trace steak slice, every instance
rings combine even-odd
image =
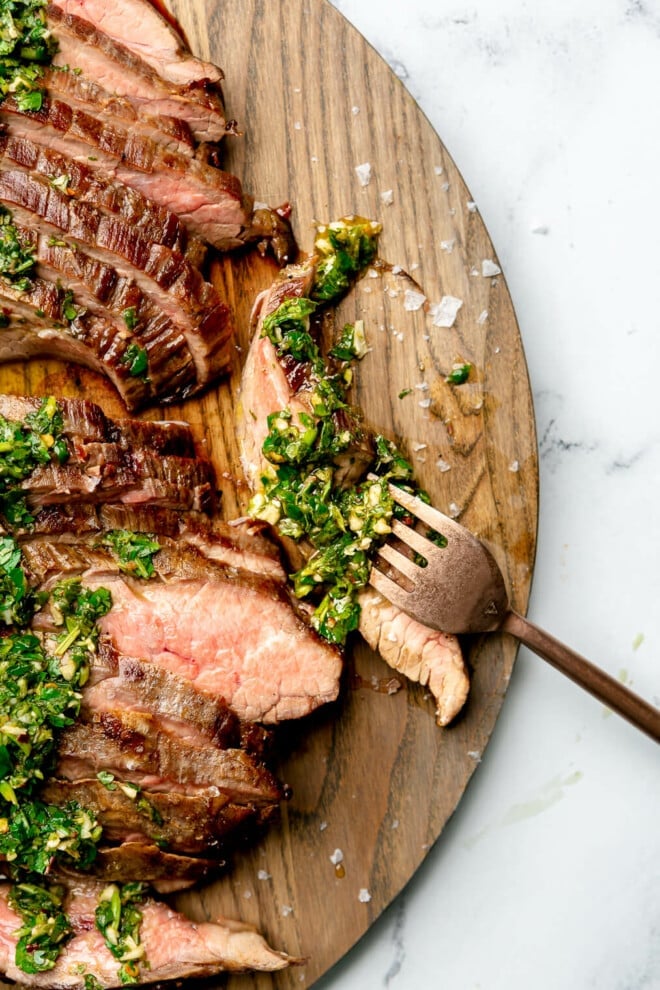
[[[193,157],[197,146],[189,127],[183,119],[171,117],[149,115],[147,106],[138,107],[126,98],[107,92],[94,81],[71,71],[66,67],[51,67],[44,72],[43,87],[52,97],[60,99],[72,106],[92,115],[110,125],[114,124],[126,128],[162,145],[165,150]]]
[[[153,883],[165,880],[171,885],[169,889],[183,889],[203,880],[218,867],[218,863],[212,860],[163,851],[158,845],[140,840],[126,841],[115,847],[107,846],[98,848],[94,863],[84,873],[58,865],[53,872],[55,876],[76,878],[89,877],[106,882],[130,882],[139,881]]]
[[[142,795],[153,810],[153,814],[146,813],[118,787],[110,792],[96,777],[73,780],[54,779],[47,780],[40,793],[42,800],[59,806],[73,799],[94,813],[103,828],[104,838],[111,843],[134,841],[151,842],[164,842],[168,850],[187,855],[206,854],[215,856],[222,855],[235,832],[253,824],[261,825],[277,813],[277,803],[237,803],[214,787],[197,788],[194,793],[182,793],[176,790],[162,791],[143,791]]]
[[[129,451],[135,446],[148,446],[154,454],[195,457],[194,439],[189,424],[172,420],[141,420],[126,418],[114,420],[107,417],[100,406],[86,399],[58,398],[57,403],[63,419],[62,432],[67,441],[70,452],[83,461],[89,460],[89,449],[96,449],[95,445],[106,442],[116,445],[120,450]],[[37,412],[43,401],[40,397],[0,394],[0,416],[12,421],[21,422],[31,413]]]
[[[110,771],[122,780],[131,781],[148,790],[167,790],[173,785],[179,785],[182,793],[188,793],[188,784],[194,789],[213,787],[237,804],[276,804],[283,798],[283,788],[269,771],[241,749],[219,749],[208,744],[200,747],[164,733],[157,720],[144,713],[123,712],[118,710],[82,719],[63,731],[59,737],[56,775],[68,780],[88,779],[101,771]]]
[[[160,143],[115,124],[109,124],[82,110],[54,97],[47,97],[39,111],[23,111],[14,97],[4,98],[0,111],[0,120],[8,124],[13,135],[33,140],[80,161],[136,190],[175,214],[196,234],[221,250],[239,247],[248,239],[252,199],[244,194],[237,178],[199,159],[164,149]]]
[[[156,10],[153,3],[142,0],[127,0],[119,11],[111,8],[101,0],[53,0],[54,5],[65,13],[83,18],[114,41],[124,46],[166,80],[183,87],[201,87],[220,83],[223,78],[221,69],[192,55],[181,33]]]
[[[198,270],[189,264],[183,256],[149,240],[136,229],[118,218],[105,216],[94,207],[71,198],[42,179],[16,169],[0,172],[0,199],[10,207],[16,223],[27,229],[44,228],[84,244],[91,257],[107,263],[125,278],[133,278],[145,294],[169,316],[185,335],[195,365],[199,386],[205,385],[227,367],[231,355],[230,345],[233,329],[230,311],[220,299],[214,287],[205,281]]]
[[[100,3],[89,9],[86,2],[74,12],[67,0],[51,4],[47,8],[49,24],[59,44],[59,51],[55,58],[55,64],[73,66],[108,91],[127,97],[139,105],[145,104],[150,114],[181,118],[187,122],[196,140],[218,142],[233,125],[225,120],[221,91],[217,84],[221,78],[220,70],[208,63],[201,63],[188,53],[178,62],[185,66],[184,75],[197,75],[196,79],[169,79],[160,72],[164,65],[175,66],[177,59],[155,58],[153,49],[146,60],[142,53],[148,50],[150,35],[149,31],[142,37],[135,32],[130,13],[125,18],[123,30],[117,32],[117,24],[126,13],[123,8],[113,16],[108,6],[102,14]],[[112,19],[110,30],[115,31],[115,39],[91,22],[93,17],[99,24],[103,15]],[[127,28],[133,38],[132,50],[125,45]],[[131,0],[130,6],[142,10],[148,5]]]
[[[76,160],[28,136],[21,137],[11,133],[0,134],[0,155],[4,160],[24,169],[44,176],[50,180],[59,179],[66,183],[67,193],[108,213],[117,215],[141,231],[149,239],[184,254],[190,263],[199,267],[205,258],[206,248],[204,242],[190,234],[185,224],[172,212],[148,199],[136,190],[107,176],[100,170],[95,170],[86,162]]]
[[[152,982],[209,976],[224,971],[258,970],[269,971],[282,969],[294,961],[285,954],[272,950],[254,929],[228,920],[216,923],[192,922],[165,904],[150,898],[140,907],[142,915],[140,935],[149,967],[140,968],[138,982]],[[22,926],[21,918],[9,907],[8,896],[11,884],[0,886],[0,969],[8,979],[19,982],[22,987],[60,988],[64,990],[84,990],[91,976],[103,987],[120,987],[119,964],[106,946],[103,935],[95,926],[95,911],[105,884],[94,880],[67,881],[68,894],[63,906],[72,924],[74,935],[67,943],[54,968],[47,972],[28,974],[16,966],[15,959],[17,937],[15,933]]]
[[[200,690],[222,697],[242,720],[268,723],[300,717],[337,696],[342,663],[340,651],[318,637],[298,614],[287,589],[278,582],[209,560],[190,545],[160,538],[161,550],[152,558],[157,576],[149,581],[134,581],[119,572],[117,563],[107,551],[89,545],[28,539],[21,545],[27,568],[36,585],[47,587],[65,576],[79,576],[87,587],[109,587],[114,605],[99,625],[121,655],[143,658],[188,680]],[[43,613],[36,619],[45,622]]]
[[[143,377],[130,375],[131,354],[127,351],[131,340],[118,336],[109,321],[90,312],[80,312],[71,324],[64,318],[63,309],[64,293],[57,283],[37,277],[31,279],[30,287],[23,292],[5,280],[0,280],[0,310],[7,324],[0,337],[0,362],[52,357],[65,362],[85,366],[106,376],[112,383],[129,409],[134,410],[154,400],[151,383]],[[157,347],[151,346],[151,356],[157,366],[162,356],[162,350],[155,341]],[[176,384],[168,382],[166,394],[172,400],[178,397],[169,390]]]

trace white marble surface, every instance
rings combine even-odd
[[[660,3],[656,0],[557,0],[550,6],[515,0],[333,0],[385,58],[423,108],[462,171],[494,242],[519,317],[534,395],[541,459],[540,532],[530,617],[660,705],[660,418],[657,399],[660,362]],[[318,986],[324,990],[408,990],[419,987],[452,990],[646,990],[660,989],[660,753],[658,747],[523,649],[496,731],[459,808],[419,873],[366,937]]]

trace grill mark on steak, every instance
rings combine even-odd
[[[100,261],[109,261],[122,276],[134,278],[142,290],[163,308],[185,335],[196,367],[198,383],[204,385],[225,368],[230,360],[230,341],[233,331],[230,312],[211,284],[204,281],[199,271],[191,266],[183,256],[145,238],[139,231],[115,217],[107,217],[88,204],[71,199],[41,179],[17,170],[0,171],[0,198],[9,205],[18,223],[31,229],[36,222],[84,244],[89,254]]]
[[[252,198],[244,194],[237,178],[196,158],[165,150],[159,143],[115,125],[107,124],[82,110],[69,106],[65,101],[47,97],[39,111],[22,111],[14,97],[8,96],[2,102],[0,117],[16,136],[28,137],[85,163],[95,170],[100,169],[173,212],[197,234],[222,251],[241,246],[247,237]]]
[[[274,951],[254,929],[226,920],[216,923],[192,922],[163,903],[150,898],[140,906],[142,916],[140,935],[150,967],[139,978],[152,982],[210,976],[223,970],[236,971],[247,969],[266,971],[282,969],[294,960],[282,953]],[[104,883],[100,881],[78,879],[66,882],[68,892],[64,906],[74,931],[53,968],[46,973],[27,974],[15,964],[17,933],[23,921],[8,905],[9,883],[0,886],[0,971],[23,987],[62,988],[69,990],[84,990],[86,975],[93,976],[104,988],[118,985],[118,962],[105,945],[104,937],[95,924],[95,912]]]
[[[37,173],[49,179],[67,177],[67,194],[94,205],[104,212],[115,214],[141,231],[149,239],[184,254],[190,263],[199,267],[206,257],[206,245],[202,240],[191,235],[183,222],[169,210],[150,200],[134,189],[91,167],[36,140],[11,133],[0,134],[0,157],[28,171]]]
[[[139,104],[146,103],[150,113],[181,118],[187,122],[196,139],[202,141],[220,141],[228,129],[219,87],[207,84],[208,77],[182,83],[167,80],[143,59],[85,19],[59,9],[59,5],[50,4],[47,9],[48,20],[59,44],[59,50],[54,60],[55,64],[73,66],[82,70],[83,74],[95,80],[107,90],[127,97]],[[219,70],[214,69],[217,82]]]

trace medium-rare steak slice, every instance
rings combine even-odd
[[[0,108],[0,118],[15,137],[28,138],[80,161],[131,187],[175,214],[197,235],[222,250],[240,247],[250,236],[251,197],[245,196],[237,178],[196,158],[165,150],[159,142],[132,133],[125,128],[107,123],[56,98],[45,98],[39,111],[23,111],[16,98],[9,96],[4,99]]]
[[[163,791],[140,791],[140,797],[149,804],[138,803],[118,786],[111,790],[94,777],[72,780],[48,779],[41,791],[42,799],[58,806],[73,800],[94,813],[103,828],[104,838],[111,843],[130,841],[164,842],[168,850],[188,855],[223,855],[226,847],[231,845],[233,835],[240,829],[242,834],[246,827],[262,825],[277,814],[278,806],[274,803],[237,803],[214,787],[196,788],[194,793],[183,793],[174,789]]]
[[[63,100],[71,106],[89,113],[108,124],[126,128],[160,144],[168,151],[193,157],[197,146],[189,127],[183,119],[150,115],[146,106],[137,108],[130,100],[107,92],[95,82],[64,67],[52,67],[44,72],[43,83],[44,89],[53,97]]]
[[[135,981],[144,983],[209,976],[224,971],[258,970],[269,971],[284,969],[292,960],[283,953],[273,951],[254,929],[228,920],[216,923],[193,923],[165,904],[149,898],[141,906],[140,938],[148,966],[140,966]],[[99,881],[67,881],[69,892],[63,906],[73,928],[73,937],[66,944],[53,969],[29,975],[15,964],[17,936],[22,920],[9,905],[10,883],[0,887],[0,971],[24,987],[40,987],[46,990],[85,990],[93,977],[102,988],[122,986],[118,960],[112,955],[95,923],[95,912],[105,885]]]
[[[138,659],[119,656],[110,644],[101,642],[91,673],[90,683],[83,688],[82,709],[85,714],[111,713],[117,710],[147,714],[160,724],[166,732],[194,745],[201,746],[211,744],[219,748],[228,748],[242,746],[241,725],[237,717],[220,698],[196,690],[188,682],[152,664],[142,662]]]
[[[82,243],[91,256],[116,268],[122,276],[134,279],[146,295],[167,314],[185,335],[196,369],[199,386],[206,384],[226,368],[231,356],[232,319],[229,309],[220,299],[215,289],[183,256],[149,240],[138,230],[117,217],[105,215],[89,204],[72,199],[43,179],[16,169],[4,170],[0,161],[0,199],[11,208],[15,222],[28,229],[43,228]]]
[[[120,573],[118,564],[107,550],[86,545],[45,540],[26,540],[21,547],[28,571],[38,586],[50,586],[62,577],[79,576],[88,587],[109,587],[114,605],[100,623],[101,632],[107,635],[120,654],[145,659],[188,680],[201,690],[221,696],[242,720],[268,723],[302,716],[337,697],[342,663],[339,651],[318,637],[299,616],[287,589],[277,582],[209,560],[192,547],[160,537],[161,550],[152,558],[156,577],[148,581],[135,581]],[[43,612],[36,619],[46,621]]]
[[[269,771],[242,749],[219,749],[207,743],[201,746],[188,743],[163,731],[158,721],[143,713],[122,712],[118,710],[81,720],[63,731],[59,737],[56,775],[68,780],[87,779],[102,771],[109,771],[124,781],[132,781],[147,790],[167,790],[173,785],[181,785],[180,790],[187,794],[189,785],[193,788],[214,787],[237,804],[276,804],[283,798],[283,788]]]
[[[238,428],[244,471],[254,491],[260,491],[262,475],[274,470],[262,451],[269,428],[268,417],[283,410],[290,412],[292,423],[301,425],[301,416],[313,413],[311,402],[314,379],[311,367],[304,361],[294,361],[287,352],[280,357],[269,337],[263,333],[264,319],[275,312],[284,301],[309,296],[318,259],[314,257],[306,262],[283,270],[271,288],[257,299],[254,310],[254,333],[242,376]],[[358,593],[360,608],[359,631],[372,648],[392,667],[414,681],[427,685],[435,698],[437,719],[440,725],[447,725],[464,705],[469,688],[469,678],[457,638],[430,630],[414,621],[367,586]],[[352,445],[337,464],[337,479],[345,483],[362,477],[371,459],[368,441],[363,445],[358,434],[358,445]]]
[[[226,122],[220,89],[216,84],[222,78],[217,68],[188,57],[181,63],[198,73],[200,64],[208,75],[185,81],[167,79],[159,70],[167,63],[151,58],[153,65],[86,19],[86,11],[79,9],[74,14],[64,1],[60,4],[51,3],[48,8],[49,24],[59,44],[55,64],[73,66],[109,92],[128,97],[138,104],[144,104],[150,114],[178,117],[186,121],[198,141],[219,141],[233,125]],[[126,12],[125,27],[133,34],[130,12]],[[115,25],[121,17],[118,10],[114,20]],[[131,0],[131,8],[137,8],[136,0]],[[142,3],[138,6],[142,12],[146,4]],[[144,37],[148,45],[148,32]],[[106,16],[111,12],[106,6]],[[170,57],[169,66],[174,64]]]
[[[120,10],[110,7],[101,0],[53,0],[54,5],[65,13],[77,16],[89,22],[115,42],[124,46],[149,65],[164,79],[181,86],[195,88],[217,86],[224,77],[221,69],[192,55],[180,30],[176,28],[158,12],[153,3],[145,0],[127,0]]]
[[[149,239],[184,254],[191,264],[200,266],[206,256],[206,247],[203,241],[191,235],[183,222],[172,212],[148,199],[136,190],[107,176],[100,170],[94,170],[86,161],[78,161],[30,137],[20,137],[10,133],[0,134],[0,157],[27,171],[40,174],[51,180],[58,179],[66,185],[67,193],[93,205],[105,212],[117,215],[140,230]]]

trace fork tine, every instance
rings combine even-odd
[[[374,566],[372,566],[369,579],[369,583],[385,598],[391,603],[398,606],[405,611],[409,606],[409,602],[410,594],[398,584],[380,571]]]
[[[436,530],[440,529],[444,523],[451,522],[449,518],[417,497],[411,495],[407,492],[390,483],[388,486],[389,492],[394,501],[401,505],[417,518]]]
[[[391,544],[385,543],[378,548],[377,555],[379,557],[391,565],[398,571],[406,577],[414,581],[418,578],[421,569],[415,562],[392,546]]]
[[[392,534],[427,559],[438,547],[420,533],[396,519],[393,519],[391,524]]]

